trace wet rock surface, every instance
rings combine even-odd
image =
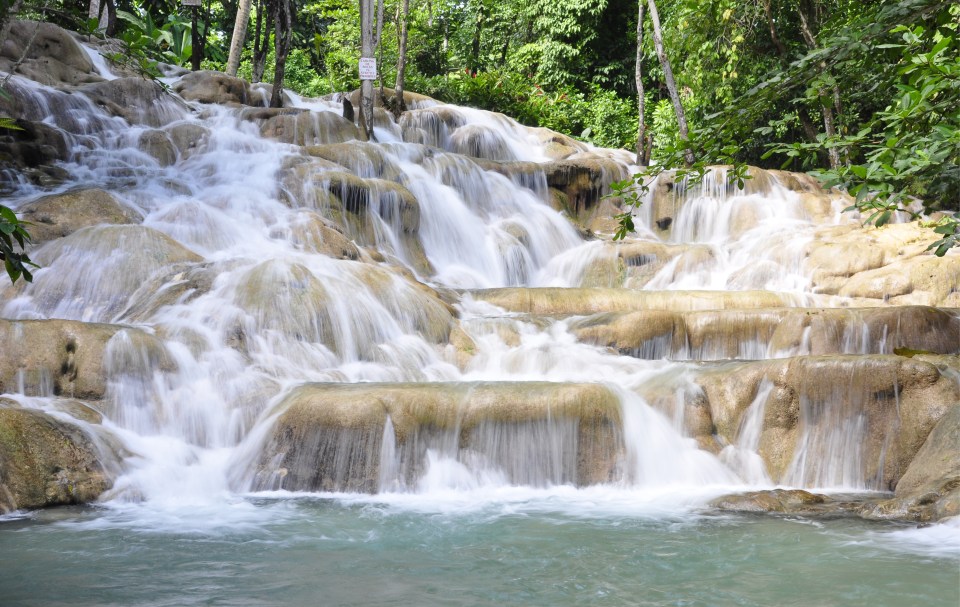
[[[109,467],[117,465],[117,455],[106,451],[96,444],[96,438],[76,425],[53,417],[40,411],[11,406],[10,401],[0,401],[0,514],[16,510],[93,502],[112,485],[114,473]]]

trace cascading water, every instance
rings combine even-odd
[[[72,150],[62,164],[72,181],[51,190],[18,183],[8,203],[21,210],[77,188],[104,189],[133,220],[124,225],[85,225],[31,253],[42,266],[32,284],[0,287],[1,315],[22,334],[27,320],[61,319],[88,323],[109,334],[102,342],[103,388],[88,390],[104,419],[93,432],[113,436],[115,479],[103,502],[125,513],[133,501],[181,521],[186,508],[219,515],[245,500],[310,493],[375,504],[507,504],[509,509],[542,498],[575,511],[688,512],[724,492],[777,485],[840,490],[886,490],[897,467],[903,362],[849,362],[840,355],[888,355],[902,346],[944,353],[960,351],[957,316],[941,308],[845,309],[833,293],[814,293],[805,257],[819,225],[842,222],[836,199],[811,200],[759,170],[744,191],[728,185],[721,168],[696,187],[675,183],[663,197],[659,181],[637,216],[639,238],[618,248],[605,239],[589,240],[551,202],[559,186],[547,177],[552,163],[543,134],[498,115],[424,101],[396,122],[384,116],[376,131],[381,143],[357,143],[335,100],[308,100],[289,93],[296,117],[165,97],[137,117],[111,117],[83,90],[67,94],[15,76],[10,80],[28,115],[64,132]],[[23,368],[15,390],[19,406],[49,411],[77,384]],[[847,380],[829,387],[789,379],[802,367]],[[580,144],[568,161],[616,158]],[[116,83],[97,52],[86,49],[100,75]],[[291,117],[296,133],[280,133],[273,120]],[[924,383],[956,391],[955,375]]]

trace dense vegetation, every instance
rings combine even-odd
[[[733,163],[735,177],[745,177],[744,164],[812,171],[855,194],[865,219],[882,225],[896,209],[906,208],[945,212],[935,227],[944,238],[935,248],[940,255],[959,238],[955,213],[960,206],[960,4],[937,0],[874,1],[830,0],[662,0],[658,2],[613,0],[425,0],[409,5],[406,88],[444,100],[506,113],[525,123],[549,127],[604,146],[638,149],[653,168],[686,166],[696,174],[708,163]],[[359,87],[360,12],[357,0],[254,0],[240,62],[240,76],[270,81],[275,62],[271,31],[291,34],[283,79],[285,86],[311,96]],[[40,16],[74,29],[95,31],[99,25],[128,42],[134,57],[146,54],[189,66],[193,40],[201,47],[203,68],[224,69],[238,10],[246,0],[204,0],[194,37],[189,10],[173,0],[106,0],[103,21],[88,20],[88,4],[71,0],[16,0],[12,10],[23,16]],[[399,51],[402,0],[379,0],[383,28],[377,52],[383,84],[392,88]],[[689,141],[682,137],[647,14],[638,30],[638,14],[658,8],[665,55],[673,66],[679,98],[689,124]],[[645,140],[638,146],[637,73],[642,84]],[[280,5],[293,7],[290,29],[277,16]]]

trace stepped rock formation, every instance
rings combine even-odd
[[[0,195],[32,224],[30,254],[41,266],[34,281],[0,288],[0,511],[93,501],[115,484],[105,499],[146,499],[148,469],[159,487],[176,487],[188,468],[210,465],[217,490],[405,492],[606,483],[620,489],[724,485],[742,491],[711,502],[718,509],[933,521],[960,514],[957,438],[960,411],[960,253],[935,258],[926,249],[937,236],[917,223],[894,223],[874,231],[843,211],[849,200],[805,175],[753,168],[742,191],[727,182],[727,167],[715,167],[697,184],[663,173],[635,213],[636,235],[612,242],[620,200],[609,197],[609,184],[636,171],[626,150],[603,150],[546,129],[525,127],[507,117],[404,93],[409,110],[397,120],[378,107],[373,142],[342,114],[342,96],[306,100],[288,91],[283,108],[266,108],[269,89],[215,72],[165,68],[164,86],[109,64],[95,45],[52,25],[18,21],[0,50],[0,73],[13,67],[34,29],[38,37],[0,99],[0,115],[12,117],[23,130],[0,132]],[[880,491],[863,500],[835,501],[817,490]]]

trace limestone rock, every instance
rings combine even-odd
[[[242,118],[256,122],[260,125],[262,135],[286,143],[302,146],[311,146],[340,143],[362,139],[359,130],[356,126],[339,115],[331,112],[314,112],[306,110],[265,108],[244,110]]]
[[[769,396],[764,403],[764,417],[758,450],[774,482],[800,486],[855,486],[860,482],[864,488],[889,490],[898,483],[934,426],[960,398],[960,386],[953,376],[941,373],[934,364],[895,356],[819,356],[721,365],[697,378],[708,398],[715,427],[726,443],[736,444],[742,418],[764,381],[771,383]]]
[[[30,296],[30,304],[41,317],[80,318],[102,322],[112,321],[118,313],[127,307],[130,297],[156,272],[166,267],[185,262],[199,262],[201,258],[161,232],[141,226],[129,225],[101,225],[82,228],[65,237],[48,242],[31,256],[44,269],[37,272],[33,283],[20,283],[2,293],[3,298],[12,298],[26,294]]]
[[[51,240],[69,235],[82,228],[104,224],[136,224],[142,221],[142,215],[134,209],[123,204],[108,192],[98,189],[77,189],[65,193],[42,197],[26,204],[18,209],[24,220],[32,223],[29,229],[34,245],[40,245]]]
[[[936,521],[948,517],[960,515],[960,400],[950,408],[929,434],[897,485],[894,499],[879,503],[864,514],[874,518],[905,518],[922,522]]]
[[[140,77],[128,77],[86,85],[79,90],[89,97],[97,106],[102,108],[109,114],[123,118],[130,124],[142,124],[154,127],[162,126],[183,117],[187,110],[186,106],[174,97],[168,94],[158,82]]]
[[[755,513],[780,513],[798,515],[808,515],[822,512],[822,505],[829,500],[826,496],[801,490],[773,489],[775,490],[757,491],[729,495],[714,499],[708,504],[712,507],[725,511]]]
[[[922,305],[884,308],[809,308],[682,310],[647,310],[635,312],[603,313],[575,321],[570,326],[582,341],[613,348],[623,353],[647,359],[691,359],[696,360],[755,359],[812,354],[892,354],[902,349],[944,355],[960,350],[960,318],[943,310]]]
[[[208,104],[241,105],[261,105],[261,95],[252,95],[247,82],[239,78],[233,77],[221,72],[205,70],[187,73],[172,87],[183,99]]]
[[[125,331],[125,338],[145,354],[148,359],[156,361],[159,369],[171,370],[175,367],[159,339],[141,330],[114,325],[62,320],[30,320],[18,321],[0,320],[0,341],[6,345],[0,354],[0,392],[18,392],[35,396],[62,396],[88,401],[102,400],[106,393],[111,356],[108,347],[112,339],[120,332]]]
[[[297,490],[332,490],[375,491],[381,486],[414,486],[423,472],[427,449],[440,449],[451,457],[473,457],[478,464],[486,460],[517,483],[541,485],[562,482],[584,485],[611,480],[623,447],[619,435],[619,402],[611,392],[596,384],[518,383],[420,384],[307,384],[294,389],[277,408],[278,418],[262,456],[255,487]],[[391,469],[381,469],[384,442],[397,456],[387,461]],[[514,450],[524,442],[535,450],[526,457]],[[555,442],[532,440],[534,436],[548,436]],[[545,446],[558,443],[564,448],[553,450]],[[391,430],[384,435],[388,418]]]
[[[173,144],[176,148],[181,158],[187,158],[195,152],[203,149],[208,141],[210,136],[210,130],[201,125],[193,123],[178,123],[168,126],[165,130]]]
[[[73,86],[95,82],[102,82],[103,78],[94,73],[93,65],[89,58],[69,32],[51,23],[21,20],[12,22],[8,39],[0,42],[0,71],[8,72],[27,49],[26,58],[15,72],[42,84],[55,87],[64,86]],[[28,50],[26,46],[32,37],[33,41]]]
[[[0,406],[0,512],[91,502],[112,485],[113,477],[109,465],[102,460],[112,459],[115,467],[116,456],[97,444],[95,437],[75,425],[54,418],[37,410]]]
[[[593,288],[568,289],[564,288],[534,288],[512,287],[470,291],[473,297],[514,312],[553,316],[586,315],[605,312],[621,312],[643,310],[704,310],[734,308],[754,308],[779,307],[791,301],[789,296],[771,292],[751,291],[674,291],[666,292],[644,291],[627,291],[615,289]]]

